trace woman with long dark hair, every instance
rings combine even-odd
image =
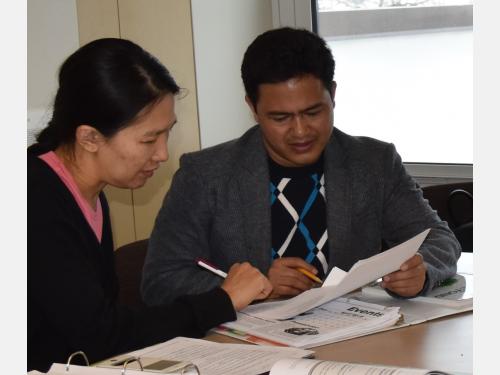
[[[168,156],[167,141],[169,133],[176,122],[174,107],[179,88],[167,69],[156,59],[137,45],[127,40],[107,38],[95,41],[80,48],[65,61],[59,71],[59,87],[55,99],[52,119],[37,138],[38,142],[28,149],[28,369],[47,370],[53,362],[64,362],[72,352],[83,350],[92,362],[179,336],[201,337],[210,328],[223,322],[235,319],[235,311],[245,307],[254,299],[267,297],[271,290],[270,282],[257,270],[247,263],[233,265],[223,285],[204,294],[184,296],[167,306],[157,306],[136,310],[116,305],[118,286],[114,266],[112,235],[107,202],[102,190],[108,184],[122,188],[140,188]]]

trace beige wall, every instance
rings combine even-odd
[[[119,37],[131,40],[139,44],[158,58],[170,71],[180,86],[186,90],[187,95],[175,103],[178,122],[171,134],[169,145],[170,158],[143,187],[132,191],[107,187],[106,192],[111,207],[111,218],[115,242],[115,247],[137,240],[149,237],[161,203],[170,185],[173,174],[178,167],[179,157],[184,153],[200,149],[194,65],[190,0],[77,0],[77,6],[80,42],[82,44],[101,37]]]
[[[177,123],[169,141],[170,158],[141,189],[130,191],[107,187],[106,192],[111,208],[111,217],[116,246],[149,237],[157,214],[178,165],[179,158],[184,153],[200,149],[200,134],[205,136],[205,147],[237,136],[254,123],[245,105],[239,69],[243,52],[256,35],[272,27],[271,6],[269,0],[76,0],[81,44],[101,37],[122,37],[138,43],[164,63],[187,94],[176,102]],[[198,110],[200,103],[205,111]]]
[[[202,149],[238,137],[256,123],[244,99],[245,95],[240,73],[242,58],[249,44],[261,33],[272,28],[272,9],[270,0],[191,0],[196,68],[198,111],[199,109],[200,138]]]
[[[26,2],[27,10],[27,126],[27,144],[30,145],[35,142],[35,138],[39,131],[45,127],[51,118],[53,101],[58,87],[57,79],[58,69],[62,61],[79,47],[76,4],[74,0],[31,0]]]

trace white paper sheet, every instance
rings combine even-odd
[[[335,267],[329,274],[321,288],[315,288],[304,292],[290,299],[282,301],[267,302],[249,306],[243,310],[247,314],[266,319],[287,319],[330,301],[365,285],[383,276],[399,269],[402,264],[416,253],[427,236],[431,229],[429,228],[412,238],[394,247],[374,256],[359,261],[354,264],[349,272],[347,272]]]
[[[340,375],[344,374],[355,375],[384,375],[388,374],[395,375],[423,375],[430,374],[429,370],[405,368],[399,368],[388,366],[381,366],[360,364],[328,361],[305,359],[285,359],[277,362],[271,369],[270,375]],[[445,374],[440,372],[431,372],[435,374]]]
[[[313,351],[294,348],[262,346],[243,344],[227,344],[217,343],[205,340],[177,337],[177,338],[152,346],[119,356],[147,358],[182,361],[193,363],[198,367],[201,374],[206,375],[255,375],[268,372],[275,362],[284,358],[297,358],[311,356]],[[121,367],[116,369],[93,367],[86,367],[71,365],[70,372],[65,372],[65,364],[54,364],[48,374],[60,375],[64,374],[87,375],[104,375],[121,374]],[[149,373],[127,368],[126,375],[143,375]]]
[[[70,365],[68,373],[66,370],[66,365],[64,364],[54,363],[47,374],[50,375],[122,375],[122,368],[112,369],[107,369],[99,368],[88,366],[84,366]],[[131,370],[127,368],[126,375],[144,375],[144,372]]]
[[[203,340],[179,337],[160,344],[129,353],[132,356],[166,359],[172,359],[189,362],[196,364],[203,375],[254,375],[269,371],[273,364],[279,359],[292,357],[296,358],[308,356],[313,354],[313,352],[294,348],[259,346],[243,344],[222,344]]]

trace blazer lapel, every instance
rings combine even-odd
[[[339,133],[334,130],[330,141],[325,150],[325,163],[324,167],[325,179],[325,187],[327,206],[327,219],[329,254],[329,271],[335,266],[345,269],[349,259],[351,224],[352,188],[350,175],[348,170],[345,165],[347,153],[344,149],[344,145],[339,141]]]
[[[269,175],[267,157],[261,136],[260,129],[256,128],[242,148],[242,152],[239,164],[240,169],[237,177],[243,217],[245,242],[247,245],[247,259],[252,261],[252,265],[267,273],[271,263],[271,218],[269,186]]]
[[[241,155],[237,163],[239,170],[236,176],[238,183],[243,219],[245,241],[247,245],[247,259],[252,261],[253,265],[267,273],[271,263],[271,216],[269,186],[269,175],[267,158],[260,130],[257,125],[241,149]],[[345,164],[347,153],[339,139],[339,133],[334,130],[330,141],[325,150],[325,190],[327,202],[327,221],[330,262],[329,269],[335,266],[343,268],[347,267],[349,259],[351,224],[352,189],[349,171]]]

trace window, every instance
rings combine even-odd
[[[472,177],[472,0],[317,0],[317,32],[328,41],[337,64],[335,77],[338,85],[336,100],[335,123],[341,129],[352,135],[366,135],[394,143],[411,173],[417,176],[466,179]]]
[[[335,78],[338,84],[336,97],[335,124],[341,129],[353,135],[366,135],[394,143],[410,172],[422,185],[472,180],[472,0],[272,0],[273,27],[288,26],[305,28],[317,32],[329,42],[337,64]]]
[[[336,37],[341,36],[405,31],[410,30],[414,31],[430,29],[440,29],[454,27],[472,27],[472,0],[318,0],[318,10],[317,17],[319,26],[318,31],[320,35],[328,37]]]

